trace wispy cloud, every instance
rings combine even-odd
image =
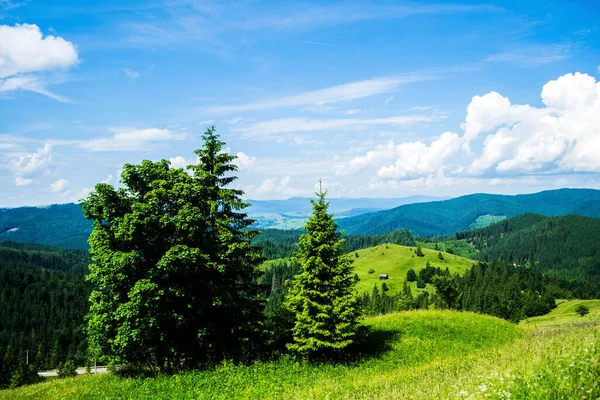
[[[491,62],[509,62],[528,67],[536,66],[550,63],[570,58],[573,46],[572,44],[556,44],[558,45],[521,49],[491,55],[485,58],[484,61]]]
[[[486,13],[497,12],[500,8],[488,5],[443,4],[422,5],[418,4],[400,5],[385,3],[351,2],[341,2],[330,4],[304,2],[300,3],[290,2],[273,3],[266,7],[260,7],[242,2],[224,2],[220,3],[200,2],[196,0],[164,0],[153,7],[142,5],[144,18],[136,21],[127,21],[122,26],[128,33],[127,41],[138,45],[143,44],[151,45],[170,44],[181,42],[192,42],[209,44],[216,49],[221,45],[225,45],[230,42],[222,39],[240,31],[249,32],[274,31],[279,32],[296,32],[332,26],[346,25],[362,21],[382,19],[396,19],[428,14]],[[312,42],[311,44],[328,45],[327,43]]]
[[[434,121],[445,117],[441,115],[408,115],[394,117],[365,119],[351,118],[329,119],[319,120],[307,118],[287,118],[258,122],[243,128],[232,129],[232,133],[245,137],[256,138],[263,140],[274,140],[279,142],[290,141],[298,143],[297,137],[292,134],[316,132],[319,131],[362,130],[380,126],[390,126],[395,127]]]
[[[331,44],[319,42],[309,41],[304,41],[304,43],[313,45],[329,47],[340,47],[337,45]]]
[[[130,79],[138,79],[141,75],[139,72],[134,70],[130,68],[124,68],[122,70],[126,77]]]
[[[434,79],[435,74],[407,74],[402,75],[376,78],[343,84],[323,89],[298,93],[299,94],[243,104],[227,106],[207,106],[200,109],[201,113],[212,114],[224,114],[277,108],[297,106],[320,106],[333,103],[350,101],[366,97],[393,92],[402,85],[409,83]]]

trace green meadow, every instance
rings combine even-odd
[[[536,328],[570,324],[597,323],[600,319],[600,300],[561,300],[557,301],[557,307],[549,313],[545,315],[529,318],[521,321],[520,324],[525,327]],[[590,313],[582,317],[574,310],[581,304],[588,306]]]
[[[531,331],[497,318],[478,314],[449,311],[411,311],[369,318],[365,321],[371,328],[369,339],[363,347],[363,358],[343,364],[312,364],[296,362],[287,358],[269,362],[259,362],[249,365],[222,364],[210,370],[149,378],[124,378],[111,373],[103,375],[85,375],[74,378],[55,380],[11,390],[0,391],[0,399],[399,399],[438,399],[453,398],[533,399],[598,398],[600,394],[600,332],[596,324],[577,327],[567,325]]]
[[[408,270],[413,269],[417,272],[425,267],[427,262],[436,267],[444,269],[448,268],[450,272],[462,274],[476,262],[469,259],[442,252],[443,260],[438,257],[439,251],[423,248],[423,258],[415,255],[416,248],[392,244],[384,244],[360,250],[350,254],[354,260],[354,272],[358,274],[360,280],[357,287],[360,292],[370,292],[375,284],[380,286],[383,281],[379,280],[379,274],[389,274],[389,279],[385,281],[390,294],[394,294],[402,289]],[[411,288],[416,294],[416,283],[412,282]]]

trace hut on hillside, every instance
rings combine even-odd
[[[385,280],[389,279],[389,275],[387,274],[380,274],[379,277],[380,280]]]

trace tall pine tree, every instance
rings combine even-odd
[[[359,304],[355,289],[355,282],[352,275],[351,258],[344,254],[343,241],[331,214],[327,212],[329,203],[325,201],[326,193],[320,188],[317,201],[311,200],[313,211],[305,226],[307,233],[301,236],[298,245],[298,252],[295,258],[300,270],[292,282],[284,305],[295,315],[295,323],[292,330],[293,341],[287,345],[288,349],[302,357],[310,359],[338,358],[344,349],[356,341],[360,325],[360,315]]]

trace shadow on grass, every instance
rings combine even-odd
[[[349,348],[348,357],[346,361],[353,364],[368,359],[377,358],[392,350],[393,343],[399,340],[403,334],[403,332],[396,330],[374,329],[365,327],[356,343]]]

